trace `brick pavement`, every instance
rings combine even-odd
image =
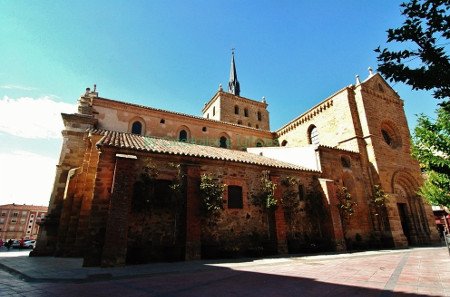
[[[200,261],[129,266],[122,268],[81,268],[81,259],[55,258],[50,257],[38,258],[30,258],[23,252],[0,252],[0,296],[212,296],[216,297],[225,296],[382,296],[450,296],[450,256],[444,247],[435,248],[417,248],[411,249],[300,257],[293,256],[267,259],[219,261]]]

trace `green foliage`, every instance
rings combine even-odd
[[[135,183],[134,188],[132,203],[132,207],[133,211],[138,212],[142,212],[150,209],[151,208],[154,196],[154,192],[155,182],[159,173],[157,168],[151,161],[147,161],[143,167],[141,173],[137,182]]]
[[[393,42],[404,43],[405,50],[392,51],[378,47],[375,51],[378,53],[378,70],[386,77],[392,81],[406,83],[416,90],[433,90],[435,98],[447,100],[442,103],[450,108],[449,100],[450,96],[450,66],[448,50],[450,35],[450,0],[410,0],[409,2],[401,4],[402,12],[406,19],[400,28],[387,30],[388,35],[387,42]]]
[[[207,216],[216,214],[223,209],[223,193],[225,189],[226,185],[219,183],[218,179],[211,174],[202,174],[201,177],[200,187],[201,203],[201,212],[203,216]]]
[[[170,188],[175,195],[180,196],[184,191],[184,180],[185,174],[183,173],[181,164],[177,163],[168,163],[169,167],[177,170],[177,174],[172,183],[170,186]]]
[[[270,180],[270,171],[262,171],[260,182],[260,191],[256,194],[253,195],[253,203],[261,207],[266,210],[274,210],[277,206],[277,201],[275,197],[274,192],[276,188],[276,184]]]
[[[435,205],[439,205],[447,207],[450,207],[450,180],[448,176],[431,171],[428,174],[428,176],[423,186],[419,189],[419,194],[426,198],[431,204]]]
[[[298,182],[294,177],[288,176],[284,178],[283,177],[280,182],[284,189],[283,194],[282,204],[286,212],[287,211],[291,211],[299,205],[298,192]]]
[[[412,151],[413,155],[419,162],[428,175],[428,179],[419,191],[430,203],[449,207],[450,205],[450,143],[450,112],[441,107],[438,110],[437,118],[434,122],[429,118],[423,115],[419,117],[418,125],[416,126],[413,141],[413,147]]]
[[[384,191],[381,187],[380,185],[374,185],[371,198],[370,203],[372,206],[375,213],[373,214],[377,215],[381,215],[382,213],[383,208],[385,207],[389,197]]]
[[[353,199],[351,195],[346,187],[340,187],[342,188],[338,188],[337,193],[338,205],[337,205],[339,212],[343,229],[344,233],[345,236],[347,229],[348,225],[349,226],[352,215],[355,213],[356,207],[358,205],[356,201],[353,201]]]

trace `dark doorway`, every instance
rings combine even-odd
[[[410,231],[408,216],[407,208],[407,204],[405,203],[397,203],[399,213],[403,232],[407,239],[409,245],[411,244]]]

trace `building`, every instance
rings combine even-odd
[[[44,206],[25,205],[9,204],[4,205],[0,205],[0,237],[3,241],[11,239],[36,239],[39,231],[39,224],[46,216],[48,207]]]
[[[162,260],[185,260],[214,257],[360,248],[395,247],[430,243],[438,240],[432,210],[416,193],[422,181],[418,163],[410,157],[410,136],[401,99],[379,74],[369,73],[368,79],[343,88],[275,131],[271,131],[266,100],[258,101],[241,96],[233,54],[228,92],[221,87],[202,109],[202,116],[187,115],[100,97],[96,89],[87,89],[78,102],[78,113],[62,115],[65,127],[62,132],[64,139],[47,217],[32,255],[83,256],[85,266],[112,266]],[[384,192],[390,197],[387,201],[377,202]],[[204,211],[218,206],[223,209],[213,213]],[[224,189],[222,201],[217,199],[220,189]]]

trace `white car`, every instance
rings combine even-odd
[[[25,248],[34,249],[36,245],[36,240],[28,240],[26,241],[25,241],[22,248]]]

